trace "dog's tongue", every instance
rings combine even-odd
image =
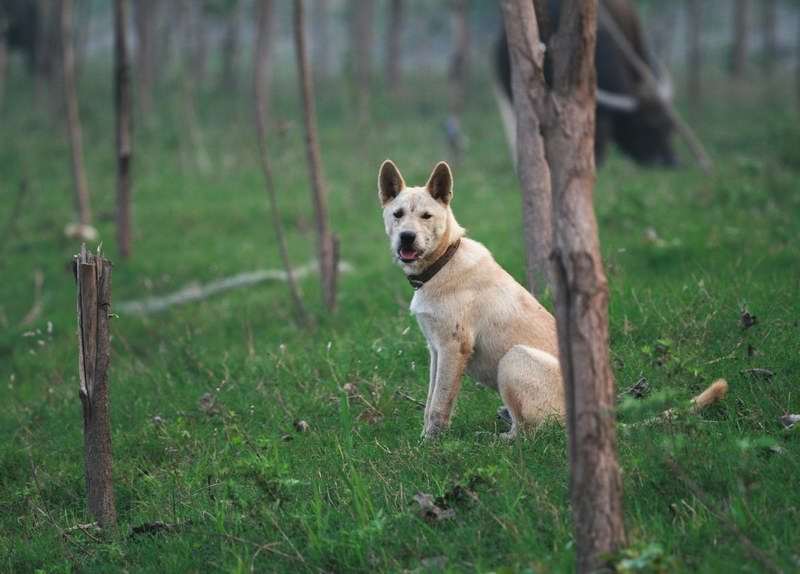
[[[416,259],[417,253],[416,251],[409,249],[401,249],[400,251],[400,255],[403,260],[412,260]]]

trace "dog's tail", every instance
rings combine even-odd
[[[719,378],[701,393],[690,401],[690,405],[689,412],[696,414],[706,407],[717,401],[721,400],[726,395],[728,388],[726,380]],[[623,424],[626,427],[637,427],[650,425],[656,423],[664,423],[673,420],[676,416],[676,409],[669,409],[655,416],[629,425]]]
[[[713,382],[710,386],[697,396],[691,400],[690,412],[697,413],[711,404],[722,399],[728,391],[728,385],[725,379],[720,378]]]

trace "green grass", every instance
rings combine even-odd
[[[344,90],[335,84],[319,90],[320,135],[333,226],[341,238],[341,257],[354,268],[342,276],[338,314],[325,315],[316,277],[300,283],[317,323],[311,331],[299,328],[284,284],[262,284],[147,317],[123,315],[112,320],[111,386],[114,464],[119,528],[98,540],[74,530],[65,542],[41,511],[46,507],[61,530],[89,520],[84,496],[82,427],[75,336],[75,288],[68,262],[80,246],[62,239],[60,230],[74,218],[65,139],[60,119],[47,100],[38,104],[30,82],[13,75],[0,126],[0,226],[7,222],[20,179],[30,186],[15,233],[0,258],[0,571],[318,571],[567,571],[574,562],[564,430],[555,424],[511,445],[474,432],[505,430],[493,417],[500,398],[467,380],[450,432],[433,443],[419,443],[423,412],[394,391],[425,398],[428,358],[423,338],[407,310],[411,290],[389,257],[377,200],[377,169],[384,157],[393,157],[410,183],[424,181],[436,161],[448,156],[441,130],[446,90],[438,81],[408,81],[406,94],[395,103],[377,99],[372,124],[359,134]],[[643,170],[615,154],[598,174],[595,199],[611,290],[611,355],[619,389],[646,377],[653,393],[644,403],[623,403],[619,416],[630,422],[685,401],[718,376],[731,383],[727,399],[696,417],[683,417],[671,424],[621,430],[619,441],[629,538],[628,571],[761,572],[763,567],[665,464],[671,455],[731,522],[786,572],[798,569],[800,430],[783,431],[778,416],[799,411],[800,262],[800,134],[786,85],[775,84],[766,99],[760,89],[708,93],[707,104],[692,121],[716,160],[716,172]],[[135,145],[134,259],[117,258],[113,220],[113,128],[110,91],[103,77],[89,77],[81,84],[87,167],[103,249],[113,261],[113,302],[172,292],[190,281],[206,282],[243,271],[280,266],[255,148],[248,99],[207,92],[199,102],[201,126],[214,169],[203,174],[194,161],[177,98],[159,99],[157,116],[137,125]],[[475,82],[465,121],[471,145],[456,167],[454,207],[461,223],[517,278],[522,278],[520,201],[498,117],[487,86]],[[273,160],[292,257],[296,265],[312,259],[315,245],[299,113],[293,84],[285,80],[273,105]],[[433,523],[422,518],[412,497],[419,492],[443,498],[456,516]],[[29,326],[20,325],[32,304],[34,270],[44,273],[43,314]],[[133,527],[153,521],[181,524],[180,531],[132,536]],[[740,372],[757,366],[776,373],[770,381],[747,380]],[[744,304],[759,320],[745,331],[738,322]],[[215,407],[202,413],[197,404],[206,392],[215,396]],[[293,430],[297,418],[309,422],[306,434]],[[34,482],[28,451],[36,466],[41,493]],[[654,229],[661,241],[647,241],[647,228]],[[356,383],[357,395],[342,389]]]

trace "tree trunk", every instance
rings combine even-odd
[[[73,46],[71,36],[71,0],[61,0],[60,9],[60,19],[62,70],[67,117],[67,127],[70,151],[71,167],[74,185],[79,222],[83,227],[91,225],[92,217],[89,199],[89,193],[83,159],[82,136],[77,97],[77,92],[74,68]]]
[[[126,0],[115,0],[114,5],[115,29],[115,64],[114,69],[117,163],[117,238],[120,255],[126,259],[130,258],[132,250],[131,231],[131,172],[132,150],[130,82],[130,68],[127,41],[127,25],[128,21]]]
[[[367,125],[370,116],[372,57],[372,42],[373,0],[354,0],[352,19],[353,30],[351,34],[357,95],[356,100],[358,120],[361,126]]]
[[[559,355],[565,390],[571,498],[576,545],[576,566],[579,573],[592,572],[606,565],[603,556],[610,554],[626,543],[622,502],[622,484],[616,445],[614,377],[609,364],[608,305],[608,288],[600,252],[598,231],[593,207],[595,103],[596,78],[594,64],[597,6],[595,1],[572,0],[563,2],[560,23],[551,43],[554,60],[554,84],[547,123],[546,154],[551,170],[553,198],[553,266],[554,306],[558,329]]]
[[[2,116],[3,102],[6,79],[8,59],[7,30],[7,23],[5,23],[0,16],[0,125],[2,125]]]
[[[83,409],[87,497],[89,510],[94,519],[103,526],[115,526],[116,514],[113,479],[109,409],[108,370],[110,354],[109,345],[109,331],[111,276],[111,263],[100,254],[92,255],[82,246],[80,254],[76,256],[73,263],[77,285],[77,302],[80,384],[80,397]]]
[[[514,0],[501,0],[500,5],[507,37],[511,60],[513,101],[516,114],[517,170],[522,196],[523,226],[525,249],[525,270],[527,287],[536,297],[541,297],[549,283],[549,259],[552,247],[552,210],[550,170],[546,160],[540,120],[547,93],[544,77],[544,52],[540,47],[540,41],[533,4]]]
[[[386,82],[386,88],[388,93],[393,96],[397,95],[399,89],[401,76],[401,56],[403,13],[404,0],[391,0],[390,5],[390,11],[387,25]]]
[[[240,4],[239,0],[233,0],[227,15],[227,20],[225,24],[225,31],[222,43],[222,61],[221,88],[225,91],[234,93],[238,92],[239,84],[239,60],[240,44],[239,40],[240,32]]]
[[[687,21],[688,49],[687,54],[688,58],[687,62],[688,78],[688,100],[689,106],[695,110],[699,108],[701,101],[701,59],[700,36],[701,20],[702,16],[701,9],[701,0],[687,0]]]
[[[763,54],[762,63],[766,72],[769,73],[773,70],[777,56],[776,27],[776,10],[777,4],[776,0],[764,0],[762,10],[762,28]]]
[[[295,307],[302,322],[307,325],[310,321],[297,284],[289,256],[269,159],[266,135],[267,129],[266,112],[267,108],[266,95],[274,32],[274,22],[275,4],[274,0],[258,0],[258,24],[253,79],[253,101],[254,117],[261,162],[266,185],[272,220],[280,255],[287,275],[287,284]]]
[[[295,0],[295,10],[294,17],[296,50],[305,124],[305,138],[312,195],[314,205],[318,236],[318,250],[323,301],[330,312],[336,309],[338,249],[338,238],[331,231],[326,201],[318,143],[313,89],[308,60],[304,25],[305,21],[305,7],[304,0]]]
[[[738,83],[744,80],[746,73],[746,60],[748,48],[748,23],[747,19],[748,7],[748,0],[736,0],[734,10],[733,51],[733,55],[732,78]]]
[[[446,127],[446,133],[451,150],[451,154],[453,161],[457,162],[463,149],[465,139],[462,132],[461,125],[466,98],[469,62],[469,34],[467,4],[466,0],[451,0],[451,23],[453,52],[451,58],[449,80],[449,101],[450,109]]]
[[[155,23],[154,14],[154,0],[136,0],[135,20],[137,40],[137,73],[139,108],[142,118],[146,118],[149,114],[152,100],[153,80],[153,64]]]

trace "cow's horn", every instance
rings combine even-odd
[[[598,88],[596,94],[596,100],[598,105],[617,111],[632,112],[638,108],[639,104],[636,98],[628,95],[609,92]]]

